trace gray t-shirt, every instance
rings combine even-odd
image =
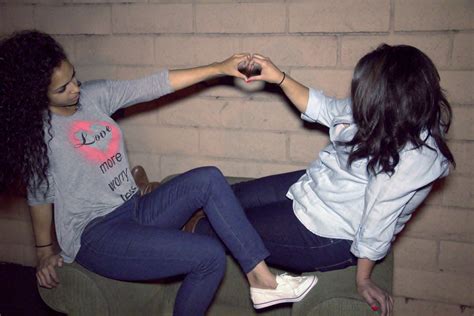
[[[69,117],[52,114],[50,133],[54,136],[50,142],[48,131],[46,130],[46,141],[48,145],[50,165],[48,170],[49,190],[44,183],[41,187],[28,189],[28,204],[33,205],[54,203],[54,218],[57,237],[65,262],[72,262],[80,248],[80,239],[85,226],[93,219],[108,214],[133,196],[138,190],[131,173],[122,133],[119,127],[110,116],[117,110],[131,105],[156,99],[172,91],[168,78],[168,71],[163,71],[145,78],[128,81],[103,80],[86,82],[81,88],[81,94],[78,111]]]

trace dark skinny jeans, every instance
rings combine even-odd
[[[189,171],[165,183],[152,192],[142,197],[137,195],[106,216],[94,220],[86,226],[81,238],[81,247],[76,259],[81,265],[96,273],[113,279],[134,281],[153,280],[184,274],[184,279],[177,295],[174,307],[174,316],[199,316],[205,314],[224,275],[226,263],[225,251],[220,241],[227,247],[239,263],[245,273],[250,271],[269,254],[255,230],[248,221],[237,199],[220,171],[214,167],[204,167]],[[213,238],[203,235],[187,233],[180,230],[195,211],[202,207],[207,216],[208,222],[219,237],[219,241]]]
[[[236,184],[231,186],[245,211],[250,222],[254,227],[262,239],[266,247],[270,252],[270,256],[265,260],[268,264],[294,272],[326,271],[340,269],[357,264],[357,259],[350,251],[352,241],[348,240],[321,237],[308,230],[298,219],[294,214],[291,200],[286,197],[289,187],[296,182],[304,174],[304,170],[270,176]],[[202,234],[216,237],[214,230],[207,219],[202,219],[197,225],[196,232]]]

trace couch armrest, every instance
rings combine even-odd
[[[95,282],[90,276],[90,272],[86,271],[76,263],[71,264],[66,264],[62,267],[57,269],[58,276],[60,280],[59,285],[55,288],[49,289],[38,286],[39,293],[44,302],[53,309],[60,312],[73,315],[93,315],[94,313],[106,316],[110,315],[108,310],[107,301]]]
[[[71,315],[95,315],[108,316],[131,315],[148,315],[157,314],[162,304],[163,286],[161,283],[145,282],[147,283],[119,281],[106,278],[89,271],[76,263],[71,263],[57,269],[58,275],[60,282],[59,286],[53,289],[49,289],[38,287],[40,295],[47,305],[56,310]]]

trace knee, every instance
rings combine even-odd
[[[206,183],[212,184],[218,182],[225,181],[225,178],[221,171],[216,167],[214,166],[205,166],[207,167],[202,167],[194,169],[195,176],[202,181]]]
[[[210,238],[201,250],[201,259],[199,264],[197,268],[202,273],[207,274],[211,273],[223,277],[226,267],[226,256],[225,251],[222,245],[217,241]]]

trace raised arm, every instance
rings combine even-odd
[[[259,65],[261,68],[261,74],[257,76],[251,77],[250,76],[249,81],[262,80],[270,83],[279,84],[283,91],[301,113],[305,114],[309,96],[309,89],[305,86],[292,78],[287,74],[283,72],[277,67],[273,63],[269,58],[258,54],[253,54],[252,63]]]
[[[36,245],[36,249],[38,261],[37,266],[37,271],[36,275],[39,285],[48,288],[52,288],[58,286],[59,280],[55,270],[56,267],[61,267],[63,263],[63,260],[61,256],[55,252],[52,233],[53,229],[53,208],[52,204],[42,204],[38,205],[30,206],[30,210],[32,221]]]
[[[241,63],[248,63],[251,55],[243,53],[241,54],[236,54],[221,62],[217,62],[206,66],[202,66],[194,68],[171,70],[169,72],[169,79],[171,87],[175,90],[182,89],[202,81],[213,78],[218,76],[227,75],[245,79],[244,75],[238,71],[238,65]]]

